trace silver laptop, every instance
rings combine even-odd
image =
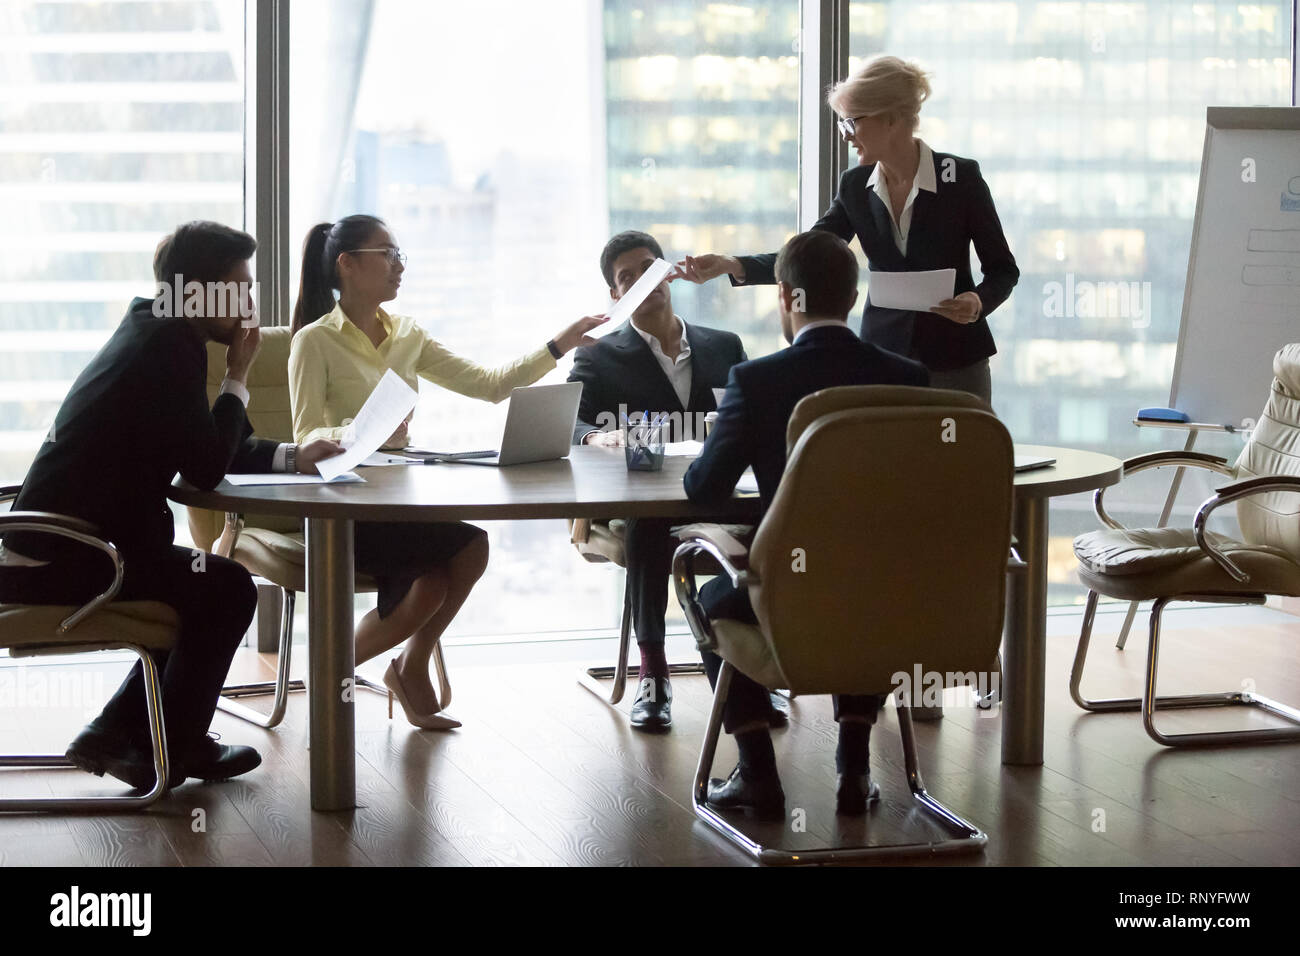
[[[580,381],[562,384],[513,388],[511,394],[500,452],[436,455],[431,456],[441,461],[481,465],[502,466],[561,459],[569,454],[583,387]]]
[[[1014,455],[1014,472],[1021,473],[1051,466],[1056,464],[1056,458],[1025,455]]]

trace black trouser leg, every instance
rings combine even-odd
[[[668,579],[671,573],[673,554],[679,542],[669,534],[669,529],[678,522],[667,518],[632,518],[627,521],[625,544],[630,599],[632,603],[634,631],[638,645],[663,645],[665,640],[665,617],[668,599]]]
[[[839,774],[859,775],[867,772],[869,768],[869,737],[879,709],[884,703],[884,695],[832,695],[834,717],[839,726],[836,756],[836,769]]]
[[[768,690],[737,670],[733,675],[724,714],[724,727],[728,733],[734,733],[734,728],[748,723],[761,722],[766,726],[771,704]],[[727,618],[753,624],[757,623],[750,605],[747,592],[738,591],[726,576],[717,576],[704,584],[699,591],[699,602],[708,619]],[[711,685],[715,688],[722,661],[720,657],[711,651],[702,651],[701,654]]]
[[[248,572],[236,562],[209,554],[203,555],[202,570],[195,570],[196,556],[189,550],[175,546],[155,561],[129,560],[119,600],[158,600],[174,608],[181,620],[175,644],[168,654],[154,656],[161,678],[164,719],[170,747],[178,755],[190,749],[207,733],[233,655],[251,622],[256,604],[256,589]],[[97,725],[115,727],[141,743],[149,738],[142,666],[138,663],[96,720]]]

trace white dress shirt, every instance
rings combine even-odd
[[[640,329],[632,319],[630,325],[647,344],[675,391],[684,410],[688,407],[692,384],[692,377],[691,351],[684,321],[674,315],[681,328],[680,350],[675,359],[669,358],[662,349],[658,340],[655,336]]]
[[[873,188],[889,213],[895,244],[901,254],[906,255],[908,236],[910,229],[914,201],[921,189],[937,193],[933,156],[931,149],[924,141],[917,139],[919,146],[919,158],[911,189],[906,198],[901,216],[895,217],[889,193],[888,184],[880,163],[876,164],[867,184],[869,188]]]

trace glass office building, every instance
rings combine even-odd
[[[290,258],[296,276],[301,238],[312,223],[362,211],[386,217],[410,259],[395,311],[412,315],[449,347],[488,365],[526,354],[577,317],[603,310],[608,297],[596,260],[609,234],[634,227],[657,235],[667,254],[774,251],[797,226],[799,17],[797,0],[722,3],[703,0],[572,0],[502,7],[386,0],[335,0],[293,6],[291,31]],[[1168,400],[1207,106],[1289,104],[1291,3],[1277,0],[1254,3],[864,0],[850,4],[851,69],[884,51],[916,60],[933,73],[934,97],[923,109],[920,133],[934,148],[979,160],[1023,275],[1015,293],[990,319],[1000,351],[993,364],[995,405],[1017,439],[1130,454],[1171,444],[1167,433],[1143,434],[1129,423],[1135,409]],[[244,4],[178,1],[151,3],[5,3],[0,97],[0,188],[10,223],[0,275],[0,482],[20,481],[67,388],[136,295],[149,293],[153,244],[176,223],[197,217],[244,223]],[[493,565],[456,623],[457,634],[519,634],[612,625],[622,596],[616,575],[584,567],[560,522],[493,523]],[[780,348],[773,289],[673,284],[674,306],[686,320],[738,332],[752,357]],[[425,387],[412,433],[418,442],[465,448],[494,443],[505,409]],[[1052,600],[1077,600],[1069,538],[1096,524],[1085,499],[1053,504]],[[1118,514],[1150,521],[1163,481],[1145,476],[1121,496],[1134,510]],[[1234,438],[1204,448],[1232,455]]]
[[[0,244],[0,484],[20,482],[72,381],[117,325],[134,295],[152,295],[152,254],[159,239],[177,223],[202,217],[241,226],[244,220],[244,4],[238,0],[144,4],[8,2],[0,6],[0,193],[6,226]]]

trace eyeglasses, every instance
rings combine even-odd
[[[841,133],[848,137],[852,137],[855,133],[855,125],[857,119],[866,118],[868,114],[864,114],[856,117],[841,118],[837,120],[837,126]]]
[[[408,257],[395,247],[384,247],[380,248],[371,248],[348,250],[348,252],[355,253],[364,253],[369,252],[386,254],[385,255],[390,265],[404,264],[408,261]]]

